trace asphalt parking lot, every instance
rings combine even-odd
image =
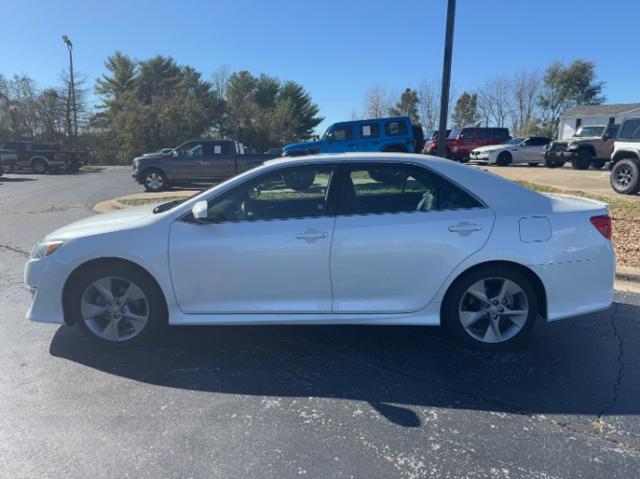
[[[142,190],[129,178],[129,167],[75,175],[10,175],[0,178],[0,332],[0,477],[135,477],[280,478],[289,477],[518,478],[637,477],[640,466],[640,377],[635,370],[640,358],[640,295],[618,294],[610,311],[549,324],[539,322],[525,346],[503,353],[482,353],[461,347],[436,328],[380,327],[239,327],[173,328],[157,345],[114,352],[96,347],[72,328],[26,322],[24,318],[30,297],[22,285],[22,269],[30,247],[48,232],[71,221],[93,214],[90,207],[100,201]]]

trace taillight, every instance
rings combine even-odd
[[[593,225],[606,239],[611,240],[612,232],[612,221],[610,216],[606,215],[601,215],[599,216],[595,216],[590,218],[590,220]]]

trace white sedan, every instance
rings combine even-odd
[[[35,247],[25,269],[25,282],[33,290],[33,302],[27,313],[28,320],[75,325],[97,342],[117,346],[134,344],[150,338],[165,325],[284,324],[446,325],[456,336],[471,345],[493,350],[521,340],[539,317],[551,321],[609,308],[612,301],[615,257],[610,240],[611,224],[606,204],[574,197],[543,195],[484,171],[424,155],[362,153],[273,160],[187,200],[94,216],[54,231]]]
[[[473,150],[470,154],[470,160],[478,162],[482,162],[490,164],[496,164],[499,166],[507,166],[511,164],[527,164],[534,166],[544,163],[544,155],[546,147],[553,140],[543,137],[515,137],[503,144],[480,147]]]

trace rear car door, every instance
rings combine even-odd
[[[359,139],[359,145],[360,143],[359,151],[369,151],[374,152],[382,150],[380,124],[378,121],[359,123],[357,126],[357,131]]]
[[[490,233],[494,219],[493,212],[472,195],[435,173],[419,165],[399,163],[382,164],[373,162],[346,164],[342,170],[342,185],[333,239],[331,259],[331,275],[333,287],[333,311],[337,313],[402,313],[418,311],[428,305],[443,283],[457,265],[484,245]]]
[[[204,158],[205,166],[205,174],[208,179],[225,179],[234,176],[236,172],[235,158],[236,158],[235,144],[227,141],[207,141],[205,147],[206,157]]]

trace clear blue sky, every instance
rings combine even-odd
[[[81,0],[0,0],[3,23],[0,32],[0,72],[5,75],[28,73],[41,88],[55,84],[69,57],[60,35],[67,34],[74,43],[75,68],[87,76],[90,86],[104,71],[104,60],[117,49],[139,60],[158,54],[173,56],[179,63],[194,66],[207,80],[218,66],[228,65],[231,71],[245,69],[257,74],[261,72],[302,83],[320,107],[326,123],[349,118],[353,109],[361,109],[365,92],[376,83],[398,92],[423,80],[437,80],[441,76],[446,0],[270,0],[167,1],[155,0],[103,1]],[[640,22],[640,0],[458,0],[452,77],[456,92],[474,88],[499,73],[509,74],[523,68],[542,69],[554,60],[569,62],[578,57],[595,61],[599,78],[606,82],[605,93],[610,103],[640,101],[640,56],[637,51]]]

